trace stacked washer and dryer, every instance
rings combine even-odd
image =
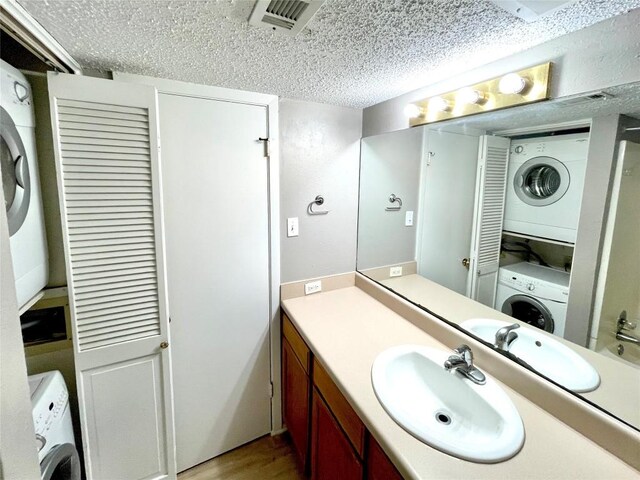
[[[589,132],[541,137],[512,141],[508,171],[503,230],[507,233],[571,244],[575,244],[586,170]],[[569,288],[570,273],[564,271],[526,262],[522,262],[499,268],[495,308],[519,320],[559,336],[564,336]]]
[[[30,85],[19,71],[0,59],[0,130],[1,166],[4,201],[7,214],[10,237],[10,246],[19,308],[23,306],[47,284],[48,276],[48,254],[35,145],[35,119]]]
[[[48,278],[48,255],[35,144],[35,118],[30,85],[24,76],[12,66],[0,59],[0,169],[10,237],[10,246],[19,308],[23,306],[47,285]],[[42,479],[80,480],[80,458],[76,449],[69,405],[69,395],[63,378],[59,370],[29,376],[33,417],[36,436],[34,445],[38,450]]]
[[[62,375],[58,370],[29,376],[29,384],[31,396],[32,410],[36,436],[36,444],[38,451],[42,480],[80,480],[81,476],[80,459],[76,448],[69,404],[69,395]]]

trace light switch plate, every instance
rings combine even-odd
[[[406,211],[405,216],[405,226],[413,226],[413,222],[414,212],[412,211]]]
[[[402,272],[403,268],[402,266],[398,266],[394,267],[390,267],[390,277],[395,277],[402,276]]]
[[[287,237],[295,237],[299,235],[299,228],[298,217],[290,217],[292,218],[287,218]]]
[[[319,279],[318,281],[310,282],[305,284],[305,295],[307,295],[320,292],[322,289],[322,283]]]

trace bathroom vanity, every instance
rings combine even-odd
[[[330,279],[326,279],[323,293],[303,296],[299,285],[283,285],[281,294],[283,315],[283,408],[285,420],[300,460],[312,478],[345,478],[405,478],[409,479],[452,478],[594,478],[637,478],[638,471],[604,448],[571,427],[527,397],[525,392],[508,384],[521,385],[516,377],[532,383],[538,382],[536,375],[520,367],[514,374],[514,366],[488,347],[422,311],[359,274],[342,276],[338,287],[332,290]],[[520,451],[510,459],[497,463],[478,463],[457,458],[429,446],[408,433],[389,416],[380,403],[372,387],[371,370],[376,357],[383,351],[398,345],[414,344],[449,352],[462,343],[468,344],[476,355],[476,366],[496,381],[512,401],[521,416],[525,431],[525,442]],[[629,437],[610,438],[612,442],[632,442],[631,447],[636,449],[640,445],[638,436],[628,432]],[[566,393],[557,388],[560,397]]]

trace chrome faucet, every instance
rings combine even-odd
[[[615,336],[616,339],[622,341],[629,342],[633,344],[640,345],[640,339],[636,336],[625,333],[624,331],[635,330],[637,324],[632,323],[627,320],[627,314],[626,310],[623,310],[620,315],[617,322],[617,330]]]
[[[499,350],[507,352],[509,351],[511,345],[518,337],[517,333],[513,331],[520,328],[520,324],[514,322],[514,324],[500,328],[495,335],[495,341],[494,346]]]
[[[444,363],[444,367],[446,371],[456,371],[478,385],[482,385],[486,383],[486,378],[484,374],[473,365],[473,354],[469,346],[463,344],[456,348],[453,355],[449,356],[447,360]]]

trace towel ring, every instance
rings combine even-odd
[[[386,207],[385,210],[388,211],[397,211],[401,209],[402,205],[402,200],[394,194],[391,194],[389,198],[389,202],[393,204],[397,202],[399,204],[396,206]]]
[[[312,206],[316,205],[321,206],[324,202],[324,198],[320,195],[319,195],[315,197],[314,201],[310,202],[308,205],[307,209],[307,213],[310,215],[325,215],[329,213],[329,211],[314,211]]]

